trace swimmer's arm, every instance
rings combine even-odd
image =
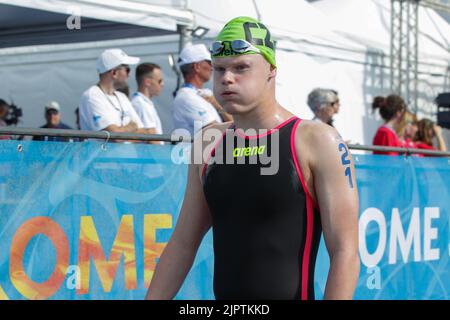
[[[321,125],[308,140],[313,151],[309,162],[313,178],[316,198],[319,206],[324,238],[330,258],[330,267],[325,290],[324,299],[352,299],[359,277],[360,263],[358,252],[358,212],[359,208],[354,163],[346,145],[335,129],[327,126]]]
[[[200,244],[204,236],[211,226],[210,215],[209,210],[204,195],[199,175],[199,166],[195,164],[189,164],[188,179],[185,196],[177,223],[169,242],[160,258],[147,293],[146,298],[151,300],[160,299],[166,300],[174,298],[185,279],[191,267]]]

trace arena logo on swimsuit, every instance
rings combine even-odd
[[[245,147],[236,147],[233,152],[233,155],[236,159],[236,157],[247,156],[261,155],[264,153],[265,149],[266,146],[264,144],[263,146]]]

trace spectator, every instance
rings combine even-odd
[[[222,108],[214,97],[211,90],[203,89],[204,84],[210,80],[212,72],[211,57],[209,52],[203,44],[186,46],[181,52],[178,62],[181,71],[185,82],[182,87],[178,91],[174,101],[173,114],[174,124],[175,128],[183,128],[189,131],[191,135],[195,135],[194,128],[194,121],[200,122],[202,127],[206,126],[213,123],[220,123],[224,121],[231,121],[232,117],[227,113]]]
[[[126,95],[118,91],[117,88],[123,88],[127,85],[130,69],[129,65],[134,65],[139,62],[139,58],[129,56],[120,49],[108,49],[101,54],[97,61],[97,69],[100,79],[96,86],[94,85],[84,92],[81,98],[79,107],[80,117],[80,126],[82,130],[98,131],[103,130],[121,133],[151,133],[146,129],[144,129],[141,121],[135,111]]]
[[[418,148],[415,142],[416,136],[418,129],[418,120],[416,115],[412,113],[408,110],[406,110],[398,127],[396,132],[399,137],[401,144],[406,148]]]
[[[144,127],[154,134],[162,134],[162,128],[160,119],[151,98],[155,96],[159,96],[163,87],[164,83],[163,75],[159,66],[152,63],[141,63],[136,69],[136,79],[138,86],[138,91],[132,95],[132,99],[131,102],[142,122]]]
[[[0,99],[0,127],[6,127],[7,125],[7,123],[5,121],[6,118],[9,113],[9,111],[10,107],[8,103],[2,99]],[[0,140],[10,140],[11,138],[11,136],[7,135],[0,135]]]
[[[393,147],[403,147],[397,132],[402,121],[403,115],[406,109],[406,105],[403,99],[397,95],[390,95],[386,97],[377,96],[373,101],[372,106],[373,110],[379,109],[380,114],[385,122],[378,130],[375,135],[373,141],[373,145]],[[399,155],[399,152],[388,152],[374,151],[374,154]]]
[[[327,124],[333,127],[333,116],[339,112],[340,107],[340,103],[337,91],[330,89],[317,88],[310,92],[308,96],[307,103],[311,110],[315,114],[313,120],[322,122]]]
[[[442,133],[441,127],[436,124],[432,121],[428,119],[423,119],[418,122],[418,129],[416,138],[416,142],[417,148],[422,149],[444,151],[446,151],[446,145]],[[433,146],[433,138],[437,138],[438,146],[437,148]]]
[[[61,120],[60,106],[57,101],[52,101],[45,107],[45,111],[44,115],[46,120],[46,124],[40,127],[42,128],[53,129],[72,129],[71,127],[65,124]],[[64,137],[42,136],[34,136],[32,140],[39,141],[70,141],[74,139]]]

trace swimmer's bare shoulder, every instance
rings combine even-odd
[[[330,144],[338,143],[344,142],[342,138],[338,132],[335,128],[329,125],[325,124],[321,122],[309,120],[302,120],[297,129],[295,134],[296,140],[296,147],[297,151],[302,150],[307,150],[307,152],[298,152],[299,157],[312,156],[320,156],[323,151],[323,148],[328,148]]]
[[[320,155],[321,150],[320,148],[324,138],[335,137],[339,136],[334,128],[321,122],[310,120],[302,120],[300,124],[299,124],[295,133],[295,146],[297,158],[299,163],[306,186],[311,195],[314,200],[317,200],[314,183],[314,178],[312,170],[312,164],[316,161],[316,157]]]

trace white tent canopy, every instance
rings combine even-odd
[[[324,13],[333,25],[333,29],[342,36],[359,43],[369,48],[375,48],[389,55],[390,48],[390,38],[391,10],[390,0],[335,0],[331,1],[325,0],[319,0],[311,4]],[[450,60],[450,25],[438,14],[432,9],[423,7],[419,5],[418,15],[419,27],[419,52],[420,60],[425,61],[437,60],[441,63],[446,60]]]
[[[295,50],[300,48],[304,49],[314,47],[315,53],[324,53],[329,50],[330,46],[348,49],[359,50],[363,50],[364,47],[339,35],[333,31],[332,24],[328,23],[326,17],[321,12],[305,1],[279,0],[275,2],[272,0],[241,0],[237,6],[236,1],[230,0],[213,1],[191,0],[189,6],[196,18],[196,24],[209,28],[208,38],[214,37],[220,30],[227,21],[237,16],[248,16],[260,19],[270,30],[274,38],[278,43],[278,48],[285,46],[290,49]]]
[[[101,40],[124,39],[164,35],[177,33],[177,25],[184,25],[189,26],[193,24],[193,14],[185,9],[181,1],[172,1],[172,5],[164,1],[152,1],[152,5],[143,1],[114,0],[110,1],[70,1],[58,0],[54,1],[42,0],[37,1],[25,0],[14,1],[0,0],[0,48],[6,48],[43,45],[48,44],[76,43]]]
[[[75,1],[61,0],[0,0],[0,4],[11,5],[69,15],[80,15],[84,17],[101,20],[114,21],[114,22],[132,24],[148,27],[174,31],[177,29],[177,24],[189,25],[193,22],[193,17],[191,13],[183,7],[184,1],[174,1],[154,0],[150,1],[126,0],[102,0],[98,1],[88,0]]]

